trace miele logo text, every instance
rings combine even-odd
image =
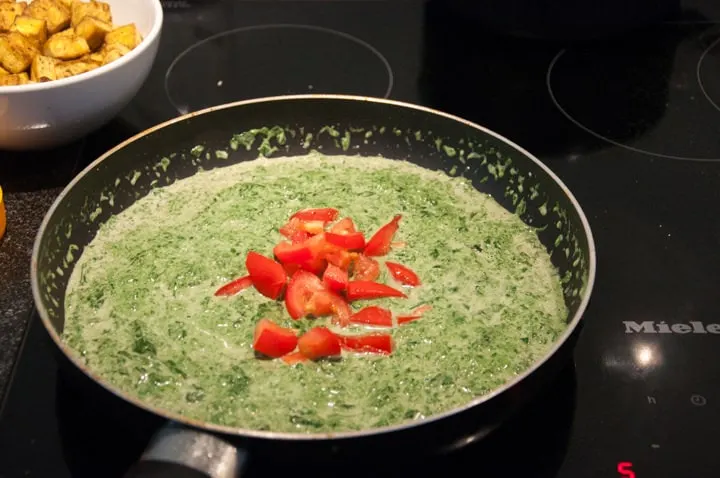
[[[691,321],[688,323],[680,323],[668,324],[663,321],[659,322],[649,321],[638,322],[630,321],[624,321],[625,329],[626,334],[640,333],[649,334],[686,334],[690,333],[697,334],[720,334],[720,324],[716,323],[712,323],[706,325],[698,321]]]

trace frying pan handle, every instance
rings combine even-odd
[[[245,451],[238,449],[229,443],[214,435],[191,429],[173,423],[169,423],[159,430],[151,441],[140,460],[124,477],[129,478],[236,478],[241,476],[241,472],[247,461],[247,455]]]

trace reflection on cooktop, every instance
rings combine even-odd
[[[720,76],[720,38],[718,38],[703,52],[697,66],[696,74],[698,83],[707,100],[720,112],[720,81],[716,81]]]
[[[590,134],[612,145],[648,155],[670,159],[707,161],[720,159],[720,112],[704,93],[701,73],[720,73],[720,57],[708,50],[708,44],[718,33],[704,33],[699,27],[667,26],[659,27],[665,31],[651,30],[630,45],[622,39],[596,47],[592,45],[573,47],[561,50],[550,63],[546,78],[548,91],[557,108],[573,123]],[[716,95],[718,86],[711,92]],[[704,89],[710,94],[709,85]]]
[[[233,101],[277,95],[310,93],[351,94],[380,97],[389,97],[393,84],[393,73],[390,65],[382,53],[363,40],[343,32],[317,26],[290,24],[273,24],[245,27],[219,33],[194,44],[178,55],[167,70],[165,81],[166,92],[172,104],[182,114]]]

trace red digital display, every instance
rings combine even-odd
[[[636,475],[634,471],[632,471],[632,462],[619,462],[617,466],[617,470],[619,474],[623,477],[628,478],[636,478]]]

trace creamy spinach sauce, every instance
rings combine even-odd
[[[565,328],[567,314],[557,273],[533,229],[461,178],[453,178],[406,163],[379,158],[311,154],[304,157],[260,159],[198,174],[164,188],[158,188],[103,225],[76,265],[67,290],[64,338],[94,371],[122,390],[150,404],[200,420],[250,429],[295,432],[350,431],[421,419],[465,403],[505,383],[543,355]],[[264,317],[301,331],[328,320],[291,320],[281,302],[269,301],[251,288],[232,298],[214,298],[213,293],[222,284],[245,273],[244,260],[248,249],[271,255],[273,245],[282,239],[277,230],[295,210],[311,207],[336,207],[369,235],[399,212],[404,216],[395,240],[408,243],[385,257],[415,269],[424,284],[408,292],[409,298],[372,301],[401,314],[425,303],[434,307],[422,318],[392,331],[397,346],[392,356],[345,356],[339,361],[322,361],[288,366],[278,360],[259,360],[253,355],[252,340],[255,322]],[[394,284],[384,265],[380,281]],[[343,333],[368,331],[355,327]],[[370,302],[353,304],[356,310]]]

